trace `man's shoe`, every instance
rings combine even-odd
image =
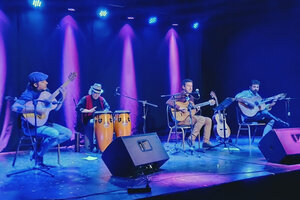
[[[289,127],[290,126],[289,123],[286,122],[280,119],[278,120],[282,125],[284,127]]]
[[[290,127],[289,123],[288,122],[284,122],[284,126],[286,127]]]
[[[202,144],[202,148],[205,149],[209,149],[213,147],[213,144],[210,142],[206,142]]]

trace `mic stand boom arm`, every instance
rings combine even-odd
[[[148,102],[146,101],[148,100],[141,100],[125,95],[118,92],[114,93],[119,96],[127,98],[135,101],[142,104],[143,106],[143,117],[142,115],[143,121],[143,133],[146,133],[146,116],[147,118],[146,105],[148,105],[153,107],[157,107],[159,106]]]

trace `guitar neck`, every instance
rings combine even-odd
[[[209,101],[205,101],[207,102],[200,103],[193,106],[193,108],[195,108],[199,106],[201,107],[205,106],[210,105],[210,102]]]
[[[50,100],[54,99],[59,93],[61,91],[58,89],[62,88],[66,88],[66,87],[70,82],[69,78],[67,81],[56,90],[54,91],[56,92],[53,92],[49,99]]]

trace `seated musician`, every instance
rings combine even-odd
[[[290,125],[289,124],[271,114],[268,110],[273,106],[275,105],[278,98],[274,98],[274,100],[268,105],[267,105],[266,109],[259,111],[253,116],[249,117],[246,113],[241,112],[241,117],[243,121],[248,123],[251,122],[262,122],[267,124],[264,129],[263,134],[263,136],[273,129],[274,124],[278,124],[280,126],[287,127]],[[258,93],[260,86],[260,81],[256,80],[252,80],[248,90],[245,90],[237,94],[235,97],[237,100],[239,102],[246,106],[250,109],[252,109],[256,106],[256,102],[251,100],[256,99],[262,99],[260,95]]]
[[[47,87],[48,83],[47,81],[48,75],[41,72],[32,72],[28,77],[29,81],[26,90],[22,94],[18,100],[12,105],[12,111],[23,114],[30,113],[34,113],[34,105],[28,105],[31,101],[36,100],[40,97],[43,92],[49,92]],[[44,138],[40,148],[36,155],[31,155],[31,159],[37,159],[36,161],[39,166],[43,166],[43,156],[50,148],[70,139],[72,134],[71,130],[58,124],[54,123],[49,123],[49,119],[45,124],[37,127],[37,136],[40,136]],[[35,135],[35,124],[30,124],[24,115],[22,115],[22,127],[24,134],[29,135]],[[36,110],[39,115],[45,114],[46,110],[45,106],[38,104]],[[65,92],[63,88],[59,88],[60,92],[62,95],[62,99],[59,101],[62,102],[65,96]],[[57,104],[56,110],[60,109],[61,104]]]
[[[81,117],[79,118],[82,120],[76,123],[81,123],[83,131],[85,135],[85,146],[88,150],[96,152],[100,150],[98,150],[98,145],[96,145],[96,141],[94,134],[94,126],[93,113],[97,111],[110,110],[110,107],[106,100],[101,96],[102,91],[102,85],[98,83],[96,83],[90,87],[89,91],[87,96],[82,97],[78,104],[77,105],[76,110]]]
[[[193,115],[191,119],[189,114],[188,115],[183,121],[179,121],[177,125],[191,125],[191,120],[192,118],[193,129],[191,134],[188,138],[187,143],[192,147],[194,147],[194,142],[197,137],[200,133],[201,128],[204,126],[204,131],[202,148],[207,149],[213,147],[212,143],[210,141],[211,129],[212,125],[212,121],[209,117],[205,117],[200,115]],[[194,98],[191,94],[193,90],[193,81],[190,79],[184,79],[182,82],[182,89],[183,89],[180,95],[175,97],[176,98],[175,102],[184,102],[182,103],[189,101],[193,106],[194,104]],[[180,107],[179,105],[175,105],[177,111],[179,111],[183,113],[189,113],[188,109],[186,108],[188,107]],[[167,104],[172,108],[174,108],[174,101],[171,97],[166,103]],[[210,100],[212,105],[214,104],[214,100]],[[196,110],[199,111],[201,107],[197,107]]]

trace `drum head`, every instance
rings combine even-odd
[[[94,112],[94,115],[109,114],[112,114],[112,111],[98,111]]]
[[[121,114],[126,113],[130,114],[130,111],[128,110],[117,110],[113,113],[116,114]]]

